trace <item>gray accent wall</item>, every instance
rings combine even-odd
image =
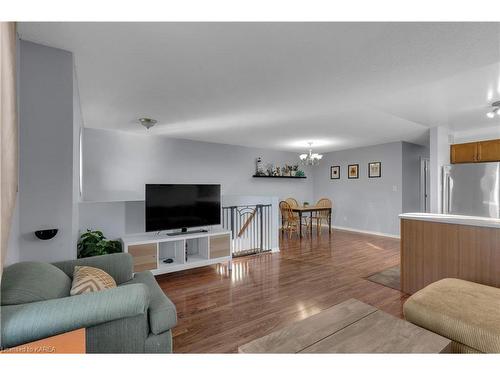
[[[18,260],[56,261],[70,259],[75,257],[73,225],[73,104],[73,57],[71,53],[63,50],[52,48],[21,40],[20,45],[20,172],[18,208],[19,231],[18,236]],[[34,234],[37,229],[59,228],[59,232],[53,240],[44,241],[37,239]]]
[[[330,198],[334,203],[333,226],[341,228],[399,236],[399,220],[398,215],[403,212],[414,211],[419,211],[419,179],[420,167],[419,157],[428,157],[428,148],[404,142],[394,142],[380,145],[338,151],[325,154],[321,163],[314,173],[314,196],[315,200],[325,197]],[[382,165],[381,178],[368,178],[368,163],[380,161]],[[349,164],[359,164],[359,179],[347,179],[347,168]],[[341,169],[341,177],[338,181],[330,179],[330,166],[340,165]]]

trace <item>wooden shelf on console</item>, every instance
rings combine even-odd
[[[304,176],[276,176],[258,175],[254,175],[251,177],[258,178],[280,178],[297,179],[304,179],[308,177]]]

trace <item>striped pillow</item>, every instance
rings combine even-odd
[[[70,292],[70,295],[77,295],[87,293],[100,291],[116,287],[117,286],[115,281],[109,274],[102,270],[97,268],[86,266],[76,266],[74,270],[72,285]]]

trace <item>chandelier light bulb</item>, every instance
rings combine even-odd
[[[312,150],[312,142],[308,142],[310,149],[309,147],[309,152],[304,154],[299,155],[299,157],[303,165],[311,166],[318,165],[320,160],[322,159],[323,155],[317,153],[313,153]]]
[[[491,119],[492,118],[494,118],[495,114],[495,112],[491,111],[490,113],[489,111],[486,115],[487,117]]]

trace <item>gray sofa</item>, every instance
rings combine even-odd
[[[55,263],[23,262],[5,268],[2,275],[0,316],[1,320],[1,348],[8,348],[84,327],[86,328],[86,348],[88,353],[172,353],[172,337],[171,330],[177,323],[176,308],[160,288],[151,272],[147,271],[133,274],[132,257],[125,253],[120,253]],[[85,265],[103,269],[115,279],[118,287],[103,291],[73,296],[69,295],[74,267],[78,265]]]

